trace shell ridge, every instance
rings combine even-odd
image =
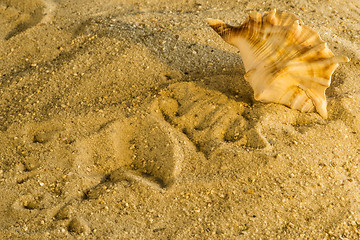
[[[253,52],[257,55],[258,58],[263,57],[264,59],[268,58],[276,53],[278,51],[277,55],[280,56],[275,58],[277,58],[276,65],[279,66],[279,65],[283,66],[285,64],[279,64],[279,63],[288,61],[287,60],[287,59],[291,59],[303,53],[298,50],[301,48],[296,48],[295,46],[285,47],[286,43],[278,44],[277,44],[275,40],[272,41],[268,41],[259,48]],[[263,52],[266,53],[262,57],[259,53]],[[270,51],[264,51],[268,49],[273,49]],[[279,51],[278,50],[278,49],[282,49],[282,51]],[[285,38],[289,38],[288,36]]]
[[[262,22],[260,21],[256,21],[259,20],[255,18],[250,20],[249,23],[248,27],[250,35],[248,39],[249,41],[253,46],[256,45],[257,41],[256,40],[256,36],[260,35],[259,34],[259,31],[258,31],[261,27],[262,26]],[[256,42],[254,42],[255,40]]]
[[[276,41],[276,39],[272,41],[266,41],[266,38],[264,40],[264,37],[266,33],[262,32],[258,31],[260,32],[251,31],[251,35],[249,39],[250,44],[253,51],[257,59],[263,58],[265,59],[270,56],[274,54],[277,50],[278,49],[282,49],[285,44],[286,46],[286,42]],[[297,31],[291,30],[272,27],[271,32],[267,34],[268,36],[267,38],[270,38],[274,36],[279,35],[279,33],[282,35],[286,35],[285,39],[286,38],[297,37],[293,35],[295,31],[298,35],[301,31]],[[302,27],[299,26],[299,20],[297,19],[298,20],[294,20],[293,24],[288,26],[292,29],[297,29],[297,30]],[[256,41],[256,42],[252,39],[254,39],[256,35],[262,35],[262,41]],[[282,56],[283,60],[287,58],[282,54],[279,55]],[[255,22],[261,24],[259,25],[263,25],[263,21],[261,22]],[[252,28],[256,29],[259,29],[258,25],[257,26]],[[286,49],[291,53],[292,49]],[[259,53],[264,53],[263,57]],[[292,20],[291,16],[288,21]],[[267,51],[267,49],[269,49],[272,51]]]
[[[331,57],[333,56],[332,52],[326,51],[327,47],[327,45],[324,41],[323,43],[318,44],[311,48],[309,47],[299,56],[298,56],[296,60],[299,61],[311,60],[313,61],[318,58],[320,59],[321,58]]]
[[[296,86],[292,86],[292,87],[282,95],[278,101],[278,102],[283,104],[291,108],[300,110],[302,112],[310,112],[314,110],[314,106],[312,101],[306,93],[306,92]]]
[[[330,59],[320,59],[316,61],[305,63],[301,61],[296,60],[296,58],[293,60],[284,64],[285,60],[289,57],[284,54],[283,53],[284,57],[280,57],[279,63],[274,61],[272,65],[269,65],[267,71],[272,73],[275,76],[268,81],[269,84],[281,77],[281,75],[287,72],[300,72],[302,73],[296,76],[304,81],[308,81],[313,80],[316,82],[321,83],[320,85],[326,86],[330,86],[330,77],[331,75],[338,65],[338,59],[342,60],[346,60],[348,58],[338,57],[334,57]],[[336,63],[334,66],[329,66],[328,69],[329,70],[323,77],[316,72],[312,71],[308,74],[305,70],[309,69],[309,64],[312,70],[313,69],[319,68],[319,65],[327,66]],[[295,74],[290,74],[295,77]],[[296,53],[292,55],[298,55]]]
[[[300,110],[302,112],[310,112],[314,111],[315,108],[311,99],[309,97],[304,103]]]
[[[278,101],[284,104],[289,106],[290,107],[289,103],[291,103],[291,98],[292,100],[294,96],[297,92],[298,94],[298,90],[297,86],[293,86],[289,88],[288,87],[288,91],[285,91],[281,96],[280,94],[279,99]]]
[[[295,94],[294,94],[293,98],[290,103],[290,108],[295,109],[302,109],[302,107],[308,98],[308,97],[304,91],[300,92],[300,91]]]
[[[276,21],[276,15],[275,17],[276,13],[276,9],[271,10],[273,11],[268,12],[266,16],[265,16],[267,21],[272,24],[275,25]]]
[[[307,75],[311,77],[323,77],[330,80],[330,78],[332,74],[338,66],[337,58],[334,59],[332,58],[328,59],[320,59],[315,61],[303,62],[296,61],[287,63],[287,68],[286,70],[290,72],[299,72],[302,76]],[[317,70],[322,68],[322,71]]]
[[[330,86],[330,82],[329,79],[325,78],[317,77],[311,77],[303,75],[299,75],[297,76],[293,75],[293,77],[298,77],[300,80],[300,84],[305,87],[310,88],[311,86],[312,85],[317,84],[325,88],[329,87]],[[315,82],[311,84],[305,84],[307,83],[312,80]]]

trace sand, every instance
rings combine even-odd
[[[356,1],[270,1],[211,1],[195,0],[164,1],[36,0],[0,0],[0,238],[5,239],[360,239],[360,84],[359,80],[360,4]],[[348,56],[352,62],[340,65],[333,76],[331,86],[327,89],[329,118],[325,120],[316,113],[302,113],[278,104],[264,104],[254,100],[252,89],[243,77],[245,71],[237,50],[223,41],[206,23],[205,18],[219,18],[234,24],[240,24],[251,10],[266,11],[274,8],[294,13],[318,32],[335,54]]]

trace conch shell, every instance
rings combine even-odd
[[[293,14],[285,12],[279,13],[273,10],[262,14],[257,12],[250,12],[249,16],[243,24],[237,27],[231,26],[219,20],[211,19],[207,19],[210,26],[227,42],[238,48],[246,71],[245,78],[250,84],[254,91],[254,98],[259,101],[279,103],[302,112],[311,112],[315,109],[323,118],[327,118],[326,101],[325,90],[330,86],[332,74],[340,62],[349,62],[348,58],[344,56],[335,56],[320,37],[318,33],[308,26],[303,25],[303,23],[298,17]]]

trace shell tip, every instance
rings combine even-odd
[[[315,105],[317,111],[320,115],[322,117],[325,119],[329,118],[328,117],[327,108],[326,110],[327,103],[325,99],[324,101],[320,102],[322,103],[317,106],[316,107],[316,102]]]
[[[218,19],[208,18],[206,20],[210,26],[214,26],[217,25],[225,23],[224,22]]]
[[[323,112],[319,113],[321,117],[324,117],[322,118],[326,119],[328,118],[328,114],[326,110]]]
[[[350,62],[352,60],[346,56],[343,56],[343,62]]]
[[[350,62],[351,58],[350,60],[347,56],[337,56],[333,57],[334,61],[334,62],[340,63],[343,63]]]

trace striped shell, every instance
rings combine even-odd
[[[257,101],[280,103],[303,112],[311,112],[315,110],[324,118],[327,118],[326,101],[325,90],[330,86],[332,74],[340,62],[349,62],[348,58],[344,56],[335,56],[320,37],[318,33],[308,26],[303,25],[303,23],[298,17],[293,14],[285,12],[280,13],[273,10],[263,14],[256,12],[250,12],[249,16],[243,24],[237,27],[231,26],[219,20],[211,19],[207,19],[210,26],[227,42],[233,45],[239,49],[246,72],[245,78],[254,90],[254,97]]]

